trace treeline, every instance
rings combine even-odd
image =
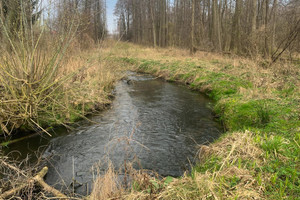
[[[87,36],[96,42],[105,38],[107,34],[106,21],[106,8],[104,0],[63,0],[51,1],[29,0],[0,0],[0,15],[1,19],[0,28],[0,36],[3,40],[7,40],[6,36],[13,37],[20,35],[20,31],[25,31],[25,29],[41,29],[46,27],[49,32],[57,34],[62,34],[70,28],[70,26],[76,27],[77,35],[81,39]]]
[[[170,46],[174,46],[190,48],[192,52],[198,50],[207,50],[221,52],[231,52],[244,55],[263,55],[274,60],[284,51],[296,52],[300,52],[300,41],[299,37],[300,27],[300,1],[296,0],[118,0],[115,10],[115,14],[118,18],[118,30],[121,38],[136,43],[163,47]]]
[[[98,42],[106,37],[107,33],[106,22],[106,6],[104,0],[61,0],[55,2],[57,13],[56,17],[53,18],[54,20],[52,29],[59,32],[63,32],[69,29],[71,23],[75,16],[78,19],[75,21],[73,21],[77,27],[78,36],[83,46],[89,44],[88,40],[92,39],[96,42]]]

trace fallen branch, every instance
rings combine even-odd
[[[50,133],[47,131],[51,130],[52,127],[47,127],[49,128],[43,129],[41,131],[28,135],[25,136],[17,139],[6,141],[5,141],[1,143],[0,142],[0,146],[6,147],[6,146],[22,141],[26,139],[30,139],[29,138],[38,136],[42,134],[43,132],[44,134],[46,130],[47,132],[47,134],[51,137],[52,137]]]
[[[0,161],[2,166],[7,166],[5,167],[9,168],[14,171],[18,173],[19,173],[25,177],[26,177],[25,173],[23,171],[16,167],[8,163],[1,159]]]
[[[38,136],[40,133],[33,133],[35,134],[28,135],[21,138],[15,139],[16,140],[11,140],[4,142],[0,143],[0,146],[6,147],[7,146],[21,141],[32,137]]]
[[[37,183],[38,184],[46,191],[52,194],[56,197],[62,199],[70,199],[65,195],[61,193],[61,192],[50,186],[46,183],[44,182],[43,177],[46,175],[48,171],[48,167],[44,167],[37,175],[27,181],[26,183],[22,184],[19,186],[8,191],[7,191],[0,195],[0,200],[3,200],[8,198],[15,194],[26,187],[27,186],[31,184]]]
[[[54,188],[50,186],[46,183],[44,181],[42,177],[38,176],[34,177],[34,180],[46,191],[53,194],[55,197],[63,199],[69,199],[68,197],[59,191]],[[47,169],[48,171],[48,168]]]
[[[300,20],[298,20],[295,26],[290,32],[288,36],[283,40],[271,57],[272,61],[270,64],[275,63],[277,60],[286,50],[296,39],[300,31]],[[283,48],[282,46],[283,44]]]

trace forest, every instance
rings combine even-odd
[[[299,52],[299,2],[295,0],[294,1],[262,0],[238,0],[234,1],[228,0],[193,0],[189,1],[183,0],[144,0],[140,1],[128,0],[119,0],[116,6],[115,13],[118,17],[118,31],[122,39],[141,44],[164,47],[171,46],[190,48],[191,52],[198,50],[231,53],[239,55],[253,57],[262,56],[275,62],[282,53],[282,51],[289,50],[291,57],[294,52]]]
[[[0,199],[146,199],[298,199],[300,192],[300,0],[70,0],[0,0]],[[110,24],[114,18],[115,26]]]

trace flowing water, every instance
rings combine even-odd
[[[208,106],[211,102],[208,98],[201,94],[189,90],[183,86],[166,82],[144,74],[129,73],[128,80],[120,81],[116,86],[115,92],[116,96],[110,109],[101,113],[101,115],[93,116],[91,120],[98,123],[86,124],[77,130],[50,140],[35,141],[39,144],[49,144],[47,149],[43,156],[48,159],[49,172],[46,177],[46,182],[60,189],[70,187],[72,182],[81,183],[75,192],[84,193],[87,187],[91,188],[91,182],[96,170],[99,174],[104,171],[109,160],[116,169],[123,169],[124,163],[133,162],[134,167],[153,170],[163,176],[180,176],[194,162],[198,144],[211,142],[219,136],[221,128],[219,124],[213,120],[213,115]],[[29,148],[31,139],[16,145],[24,152]]]

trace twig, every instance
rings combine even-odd
[[[23,189],[27,186],[31,184],[37,183],[46,191],[52,194],[56,197],[60,199],[70,199],[65,195],[61,193],[61,192],[50,186],[46,183],[44,182],[43,177],[47,174],[48,170],[48,167],[44,167],[37,175],[30,179],[25,183],[22,184],[16,188],[10,189],[12,190],[7,191],[0,195],[0,200],[2,200],[6,199],[10,197],[16,193]]]
[[[25,172],[23,172],[19,169],[12,165],[2,160],[1,161],[1,165],[3,165],[15,171],[16,172],[17,172],[26,177],[27,176],[23,173]]]
[[[32,122],[44,132],[51,137],[53,136],[48,132],[48,131],[43,128],[37,123],[33,120],[31,119],[30,119]]]

